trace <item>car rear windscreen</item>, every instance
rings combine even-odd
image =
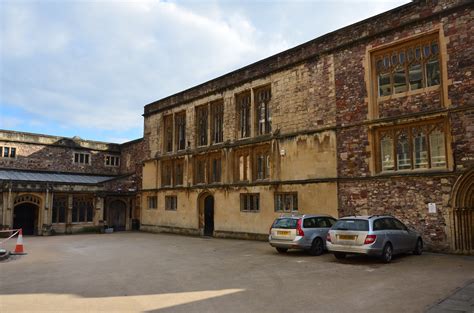
[[[331,228],[334,230],[343,230],[362,231],[368,231],[369,229],[369,224],[367,220],[353,219],[345,219],[341,220],[338,220],[334,226]]]
[[[275,228],[292,229],[296,229],[297,225],[297,219],[291,218],[282,218],[275,220],[275,221],[272,227]]]

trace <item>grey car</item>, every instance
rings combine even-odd
[[[290,215],[286,216],[282,216],[276,219],[270,228],[269,243],[273,248],[274,246],[279,253],[286,253],[290,249],[295,249],[306,250],[312,255],[321,255],[326,248],[325,241],[328,231],[335,223],[336,219],[328,215]]]
[[[420,255],[423,249],[423,241],[421,235],[414,230],[409,228],[399,220],[391,216],[384,216],[375,215],[371,216],[356,216],[341,218],[335,224],[329,231],[327,236],[326,245],[328,250],[333,253],[336,258],[343,259],[348,254],[361,254],[379,256],[385,263],[389,263],[392,259],[393,255],[402,253],[413,252],[413,254]]]

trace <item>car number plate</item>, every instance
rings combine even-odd
[[[354,235],[339,235],[339,239],[342,240],[355,240],[356,238],[356,236]]]
[[[277,231],[277,235],[286,235],[284,236],[289,235],[290,235],[290,231]]]

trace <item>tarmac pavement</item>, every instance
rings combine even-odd
[[[474,280],[474,257],[425,253],[421,256],[407,255],[396,257],[391,264],[382,264],[376,259],[364,257],[351,257],[340,263],[330,253],[314,258],[298,250],[283,255],[279,254],[265,242],[192,237],[134,232],[123,232],[111,234],[66,235],[49,237],[24,237],[24,247],[28,255],[11,257],[0,263],[0,309],[1,313],[14,312],[220,312],[424,312],[436,313],[443,309],[450,310],[455,307],[435,307],[455,303],[447,300],[473,301],[463,293],[457,295],[458,287],[474,288],[470,282]]]

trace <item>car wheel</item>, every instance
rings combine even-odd
[[[340,260],[345,259],[346,255],[345,253],[335,252],[334,254],[335,258]]]
[[[418,238],[415,248],[413,252],[414,255],[421,255],[423,250],[423,243],[421,238]]]
[[[317,256],[321,255],[324,251],[324,247],[323,242],[321,239],[322,238],[315,238],[312,243],[311,247],[309,251],[309,254],[313,256]]]
[[[276,248],[276,250],[280,253],[285,253],[289,250],[286,248]]]
[[[381,258],[384,263],[390,263],[392,259],[393,255],[393,249],[391,244],[389,243],[388,243],[384,246]]]

